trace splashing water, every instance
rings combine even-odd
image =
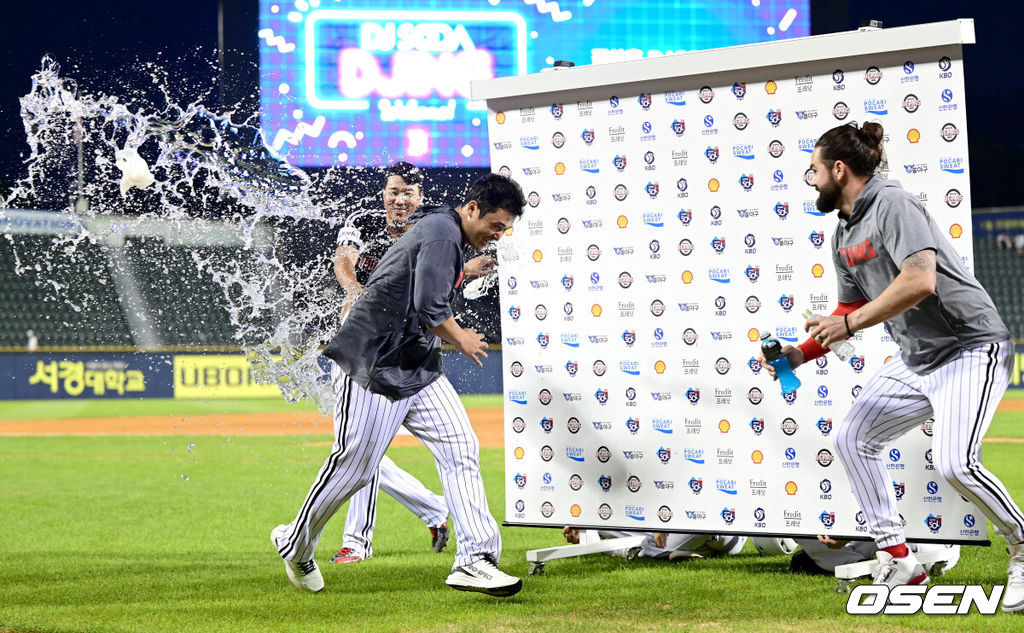
[[[197,102],[179,107],[162,88],[162,104],[149,108],[122,103],[116,96],[82,94],[75,82],[61,77],[59,65],[47,57],[32,79],[32,89],[20,102],[29,150],[27,172],[1,207],[64,197],[69,189],[70,159],[76,143],[90,159],[87,178],[79,178],[76,195],[91,202],[76,209],[81,228],[55,238],[49,254],[43,261],[27,261],[15,252],[15,270],[20,274],[33,267],[61,293],[65,290],[54,273],[62,265],[76,266],[75,253],[83,243],[106,248],[112,269],[127,265],[116,249],[128,250],[125,235],[144,234],[155,221],[180,244],[208,244],[209,223],[196,222],[196,216],[220,216],[237,238],[238,247],[227,252],[195,248],[190,254],[197,275],[206,274],[215,282],[226,306],[235,341],[242,347],[258,381],[276,383],[287,400],[311,399],[325,414],[331,411],[329,384],[318,362],[321,347],[334,332],[342,300],[335,284],[327,283],[330,252],[321,253],[307,262],[297,261],[285,251],[283,234],[297,222],[314,221],[335,231],[344,212],[375,203],[371,196],[346,201],[332,193],[341,178],[332,170],[313,178],[274,155],[266,146],[259,128],[232,122],[230,116],[214,114]],[[143,312],[128,310],[127,314],[141,320]],[[72,310],[90,306],[87,297]],[[93,274],[84,266],[78,274]],[[12,234],[4,235],[15,246]]]

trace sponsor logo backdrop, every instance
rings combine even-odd
[[[844,363],[832,354],[797,371],[804,385],[787,400],[758,364],[758,335],[766,329],[789,344],[804,339],[802,311],[830,312],[837,302],[830,239],[836,219],[815,210],[816,191],[803,180],[817,136],[837,124],[878,120],[885,126],[888,167],[884,172],[919,198],[971,266],[970,205],[962,68],[959,47],[816,63],[809,69],[738,70],[723,82],[680,77],[678,90],[592,89],[554,101],[530,96],[491,105],[488,117],[493,169],[516,177],[528,195],[526,214],[500,248],[506,459],[506,510],[509,523],[593,526],[661,530],[866,536],[866,530],[833,447],[835,430],[866,380],[898,350],[880,327],[857,334],[855,357]],[[930,424],[896,443],[884,458],[911,538],[984,540],[984,517],[940,479],[930,460]]]

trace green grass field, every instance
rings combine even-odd
[[[291,519],[328,451],[304,437],[188,436],[127,437],[0,437],[0,629],[4,633],[55,632],[474,631],[757,631],[784,632],[861,631],[866,625],[894,631],[1024,631],[1024,618],[1018,616],[900,617],[866,620],[845,615],[845,597],[832,592],[833,580],[789,575],[787,557],[758,557],[749,545],[741,556],[680,564],[593,556],[550,563],[544,576],[526,576],[525,550],[561,544],[559,530],[504,528],[503,568],[526,579],[520,595],[504,600],[451,591],[443,585],[453,553],[431,554],[427,529],[393,500],[382,494],[372,560],[338,567],[325,562],[340,544],[344,511],[329,524],[318,552],[328,587],[317,596],[292,588],[268,539],[271,527]],[[961,563],[941,582],[1004,584],[1006,559],[997,536],[990,529],[991,548],[966,548]],[[1024,471],[1019,468],[1022,446],[1014,442],[985,445],[985,461],[1018,499],[1024,500]],[[432,459],[423,447],[394,447],[389,455],[432,488],[440,490]],[[482,459],[491,507],[499,521],[503,518],[503,462],[501,449],[484,449]],[[146,401],[136,412],[151,415],[166,406],[178,413],[218,412],[252,403],[196,403],[194,410]],[[999,414],[989,435],[1023,437],[1024,414]],[[52,403],[0,406],[0,418],[21,415],[56,416]],[[102,415],[82,402],[82,416]]]

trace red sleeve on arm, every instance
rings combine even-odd
[[[816,359],[826,354],[829,350],[819,345],[813,338],[809,338],[798,346],[804,354],[804,362],[808,362]],[[839,302],[837,308],[833,311],[832,316],[841,316],[851,313],[867,303],[867,299],[861,299],[855,302]]]

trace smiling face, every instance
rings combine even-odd
[[[828,213],[836,210],[841,192],[841,186],[834,176],[831,169],[826,166],[821,157],[821,149],[817,146],[812,153],[810,169],[812,176],[809,183],[818,191],[819,195],[816,201],[816,207],[820,212]]]
[[[421,187],[416,184],[407,184],[403,177],[398,175],[391,175],[387,179],[383,192],[383,199],[388,226],[401,226],[406,223],[410,214],[421,204],[423,199]]]
[[[462,218],[462,227],[468,243],[477,251],[482,251],[489,243],[498,241],[513,224],[514,216],[504,209],[500,208],[485,215],[480,215],[480,207],[476,201],[470,201],[459,210]]]

